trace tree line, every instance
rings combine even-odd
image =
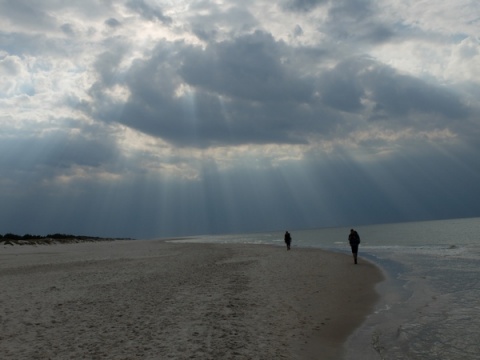
[[[21,235],[10,233],[3,234],[5,235],[0,234],[0,239],[15,240],[31,240],[54,239],[89,239],[96,240],[101,239],[100,237],[84,236],[80,236],[68,234],[54,233],[56,234],[49,234],[45,236],[27,234]]]

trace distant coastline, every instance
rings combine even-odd
[[[54,233],[56,234],[49,234],[45,236],[25,234],[26,235],[19,235],[8,233],[4,235],[0,235],[0,244],[13,246],[16,245],[42,245],[61,244],[72,243],[95,242],[104,241],[127,240],[135,240],[131,238],[107,238],[91,236],[81,236],[77,235]]]

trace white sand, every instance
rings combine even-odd
[[[371,310],[377,297],[373,287],[382,277],[379,269],[361,259],[355,266],[349,256],[310,249],[294,249],[288,252],[282,247],[254,245],[174,244],[157,241],[116,241],[93,243],[32,246],[1,246],[0,251],[0,352],[2,359],[320,359],[341,359],[343,342]]]

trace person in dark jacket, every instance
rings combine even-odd
[[[349,243],[350,244],[354,260],[354,263],[357,264],[357,259],[358,249],[360,242],[360,237],[358,233],[353,229],[351,229],[348,237]]]
[[[287,246],[287,250],[290,250],[290,247],[292,239],[290,233],[287,231],[286,231],[284,236],[284,240]]]

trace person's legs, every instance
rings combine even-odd
[[[357,264],[357,257],[358,249],[358,245],[353,245],[351,246],[352,250],[353,258],[354,259],[354,263]]]

